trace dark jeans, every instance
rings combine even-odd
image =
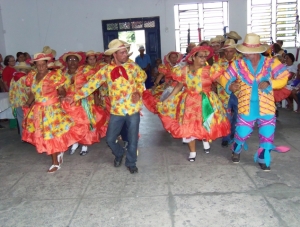
[[[116,158],[119,158],[124,155],[125,150],[120,145],[119,143],[116,143],[116,139],[120,134],[123,127],[124,126],[126,126],[127,132],[127,138],[128,144],[125,164],[127,167],[132,166],[136,166],[137,156],[137,152],[138,138],[139,130],[140,116],[139,112],[132,115],[120,116],[115,115],[111,114],[107,132],[106,137],[107,142],[112,151]]]
[[[238,100],[234,93],[231,93],[228,103],[228,110],[226,110],[228,119],[230,121],[231,127],[231,131],[229,135],[222,138],[222,141],[227,141],[229,142],[233,137],[234,139],[235,130],[235,126],[237,121],[238,107]]]
[[[128,142],[127,128],[126,124],[124,124],[121,130],[120,134],[122,138],[123,143],[124,142]]]

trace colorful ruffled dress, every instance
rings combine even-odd
[[[164,83],[161,84],[156,87],[154,91],[151,90],[153,89],[148,89],[144,91],[142,97],[143,103],[146,107],[147,109],[153,113],[157,114],[157,103],[159,102],[162,95],[166,88],[167,89],[173,88],[176,86],[177,82],[173,80],[172,75],[173,66],[171,66],[171,64],[167,62],[164,63],[166,64],[161,64],[158,68],[159,73],[164,75],[165,79]]]
[[[184,90],[180,96],[175,96],[169,99],[164,106],[161,102],[158,106],[159,117],[160,117],[164,127],[167,131],[171,133],[174,138],[191,138],[210,141],[211,140],[228,135],[230,131],[230,124],[226,116],[226,113],[221,102],[216,94],[211,90],[211,86],[214,79],[222,73],[217,71],[214,67],[209,66],[205,66],[194,72],[189,69],[189,64],[181,68],[177,66],[173,71],[173,79],[184,84]]]
[[[89,130],[86,134],[78,143],[86,145],[90,145],[100,141],[100,135],[103,135],[102,130],[106,120],[106,114],[104,110],[100,107],[95,105],[94,98],[94,93],[84,98],[80,99],[70,106],[69,104],[64,102],[63,106],[67,113],[71,115],[74,119],[76,123],[84,123],[84,122],[88,124]],[[69,77],[71,82],[66,86],[67,90],[67,96],[72,96],[86,84],[91,77],[95,74],[94,70],[88,67],[84,66],[80,66],[73,77],[66,72],[66,77]]]
[[[69,146],[81,140],[89,128],[84,124],[77,124],[76,127],[74,122],[70,115],[69,115],[62,109],[58,94],[57,89],[65,84],[69,80],[64,76],[63,76],[60,70],[49,71],[41,81],[37,82],[36,79],[37,72],[31,71],[26,78],[26,85],[30,87],[35,99],[35,101],[31,108],[24,108],[24,115],[22,140],[26,141],[34,145],[39,153],[45,152],[49,155],[59,152],[63,152],[67,150]]]

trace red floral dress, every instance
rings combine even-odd
[[[184,84],[184,92],[179,96],[175,96],[167,101],[165,105],[161,103],[158,104],[159,117],[160,117],[164,127],[167,131],[171,133],[174,138],[192,138],[209,140],[213,140],[219,137],[228,135],[230,131],[230,124],[226,116],[226,113],[219,98],[211,89],[211,87],[213,80],[211,76],[217,77],[218,74],[213,67],[207,66],[199,69],[195,72],[190,71],[188,64],[182,68],[178,67],[173,71],[173,79]]]
[[[51,71],[39,82],[36,81],[36,71],[31,71],[26,78],[26,85],[30,87],[31,91],[34,95],[35,101],[30,109],[26,108],[24,112],[23,131],[22,139],[34,145],[39,153],[45,152],[49,155],[59,152],[67,151],[68,147],[82,139],[88,130],[88,127],[84,124],[79,124],[75,126],[73,119],[62,109],[60,101],[58,97],[57,89],[65,84],[68,79],[62,75],[60,70],[55,71]]]
[[[82,99],[75,102],[75,104],[70,106],[68,103],[63,102],[63,107],[67,112],[74,119],[76,123],[84,123],[84,122],[88,125],[89,129],[88,133],[86,133],[85,137],[78,141],[80,144],[89,145],[100,141],[100,135],[101,137],[105,136],[107,127],[102,128],[106,122],[107,116],[106,118],[107,113],[100,107],[95,105],[94,98],[94,93]],[[90,78],[92,76],[96,73],[92,68],[84,66],[80,66],[76,73],[73,77],[66,73],[66,76],[70,78],[70,84],[66,86],[67,88],[67,96],[72,96],[86,84]]]

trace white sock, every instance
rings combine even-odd
[[[209,149],[210,147],[209,142],[203,140],[202,143],[203,141],[203,145],[204,149]]]
[[[76,144],[73,144],[71,150],[76,150],[78,147],[78,143],[74,143]]]
[[[87,151],[88,149],[88,147],[86,146],[82,146],[82,151]]]
[[[190,158],[195,158],[196,156],[196,152],[190,152],[189,157]]]

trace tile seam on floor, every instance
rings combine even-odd
[[[266,202],[268,207],[272,210],[273,214],[273,215],[277,217],[280,225],[282,227],[288,227],[287,223],[283,220],[281,216],[274,208],[270,202],[265,195],[263,191],[260,194]],[[255,182],[248,173],[242,165],[241,166],[241,167],[247,176],[253,184],[254,185],[257,190],[258,188]]]
[[[176,205],[173,194],[172,195],[171,187],[170,182],[171,184],[170,177],[170,172],[167,158],[165,152],[163,154],[164,160],[164,164],[167,172],[168,188],[168,199],[169,215],[171,220],[172,226],[173,227],[175,227],[175,221],[174,217],[175,211],[175,205]]]

